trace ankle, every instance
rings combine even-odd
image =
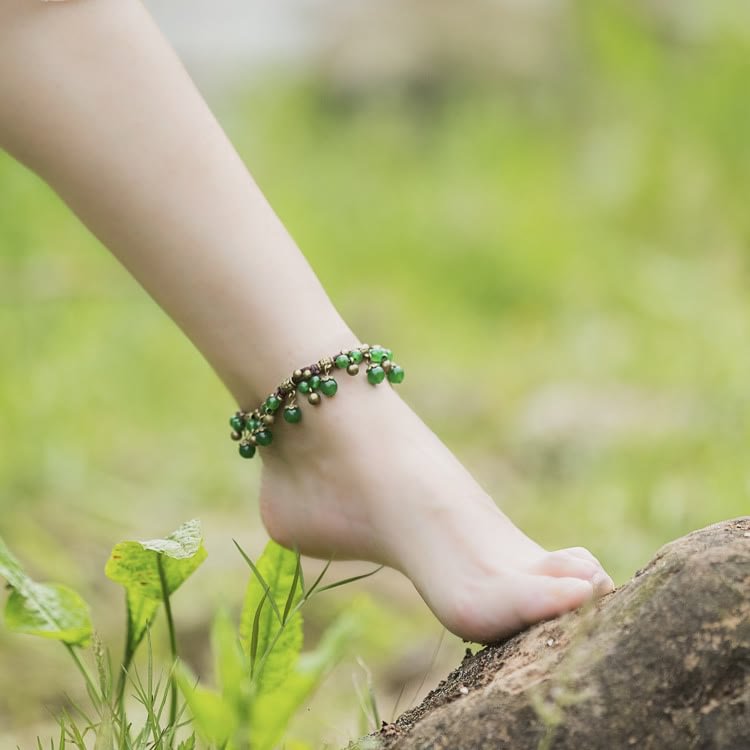
[[[274,428],[274,444],[263,450],[262,457],[266,466],[277,468],[293,466],[314,469],[322,465],[328,466],[331,461],[339,462],[342,469],[363,451],[372,449],[372,443],[387,439],[386,433],[408,408],[389,385],[372,386],[363,377],[352,377],[345,374],[337,377],[339,387],[335,396],[330,398],[324,397],[319,405],[302,404],[303,417],[299,424],[288,424],[277,418]]]

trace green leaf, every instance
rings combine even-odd
[[[123,541],[115,546],[105,567],[105,573],[112,580],[126,588],[129,625],[128,629],[129,651],[134,651],[151,623],[162,601],[162,589],[157,560],[161,554],[166,583],[167,592],[170,596],[200,565],[208,555],[203,547],[200,521],[190,520],[166,538],[143,541]]]
[[[327,629],[315,651],[300,657],[294,670],[283,683],[274,690],[265,692],[258,695],[252,706],[251,719],[251,736],[253,740],[253,750],[271,750],[279,743],[292,717],[317,686],[328,671],[342,656],[347,646],[356,635],[361,626],[362,619],[359,611],[355,608],[343,614]]]
[[[191,736],[181,742],[178,747],[178,750],[195,750],[196,744],[195,734],[192,734]]]
[[[249,670],[246,665],[246,658],[242,650],[233,624],[227,612],[223,610],[218,613],[214,622],[212,633],[212,644],[215,657],[215,669],[216,677],[224,697],[241,712],[244,710],[246,687],[249,675]]]
[[[91,636],[92,628],[88,606],[84,600],[73,590],[65,586],[57,584],[39,584],[30,582],[24,587],[23,594],[17,588],[12,591],[5,608],[5,624],[12,631],[59,640],[70,645],[85,645]]]
[[[252,659],[253,678],[256,689],[259,694],[271,691],[284,681],[296,662],[302,647],[302,616],[295,608],[302,595],[299,583],[298,554],[270,541],[253,569],[253,576],[249,582],[241,615],[240,628],[240,638],[244,651]]]
[[[91,636],[93,630],[88,606],[81,596],[68,587],[58,584],[44,584],[33,581],[25,572],[20,563],[12,554],[0,537],[0,573],[8,582],[12,590],[5,609],[5,624],[12,631],[34,635],[61,641],[69,645],[81,646],[86,644]]]
[[[205,742],[213,743],[219,747],[225,746],[237,730],[237,716],[231,705],[216,691],[198,686],[194,677],[185,665],[180,663],[177,667],[175,673],[176,680],[192,715],[195,729]]]
[[[25,583],[30,580],[28,576],[22,568],[21,564],[12,554],[0,536],[0,575],[5,578],[12,587],[16,589],[22,589]]]

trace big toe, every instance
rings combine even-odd
[[[551,619],[585,604],[594,595],[591,582],[575,577],[558,577],[530,574],[516,574],[511,578],[501,578],[496,586],[465,587],[462,596],[452,600],[446,612],[436,608],[438,615],[449,615],[440,618],[450,630],[461,637],[472,641],[486,643],[499,641],[541,620]]]
[[[553,618],[582,606],[594,596],[594,589],[591,582],[579,577],[528,576],[526,581],[519,581],[523,586],[522,593],[517,606],[517,611],[521,620],[527,625],[540,621]]]

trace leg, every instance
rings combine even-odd
[[[313,272],[261,194],[175,56],[137,0],[71,0],[60,4],[5,0],[0,6],[0,143],[47,180],[191,338],[243,407],[253,406],[297,364],[360,343],[332,305]],[[264,522],[273,538],[313,555],[371,559],[392,565],[409,576],[438,617],[453,632],[474,640],[492,640],[534,621],[578,607],[595,593],[611,589],[611,581],[594,559],[572,552],[547,553],[513,526],[443,444],[387,385],[374,390],[361,377],[351,381],[301,429],[282,424],[280,438],[264,455],[261,501]],[[298,309],[315,310],[315,315],[298,315]]]

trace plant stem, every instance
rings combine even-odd
[[[176,636],[169,594],[167,585],[166,576],[163,565],[163,559],[161,554],[157,554],[157,564],[161,586],[163,603],[164,603],[168,629],[172,659],[172,667],[170,675],[171,691],[170,714],[170,722],[169,726],[172,728],[176,721],[177,709],[177,685],[174,673],[175,666],[178,658]]]
[[[92,699],[95,699],[99,705],[102,701],[97,688],[91,676],[75,650],[75,648],[69,644],[64,644],[67,650],[73,659],[77,667],[83,676],[86,683],[91,694]]]
[[[126,593],[126,629],[124,653],[118,677],[117,696],[118,709],[121,719],[124,719],[125,690],[128,671],[134,655],[134,649],[132,645],[132,623]]]

